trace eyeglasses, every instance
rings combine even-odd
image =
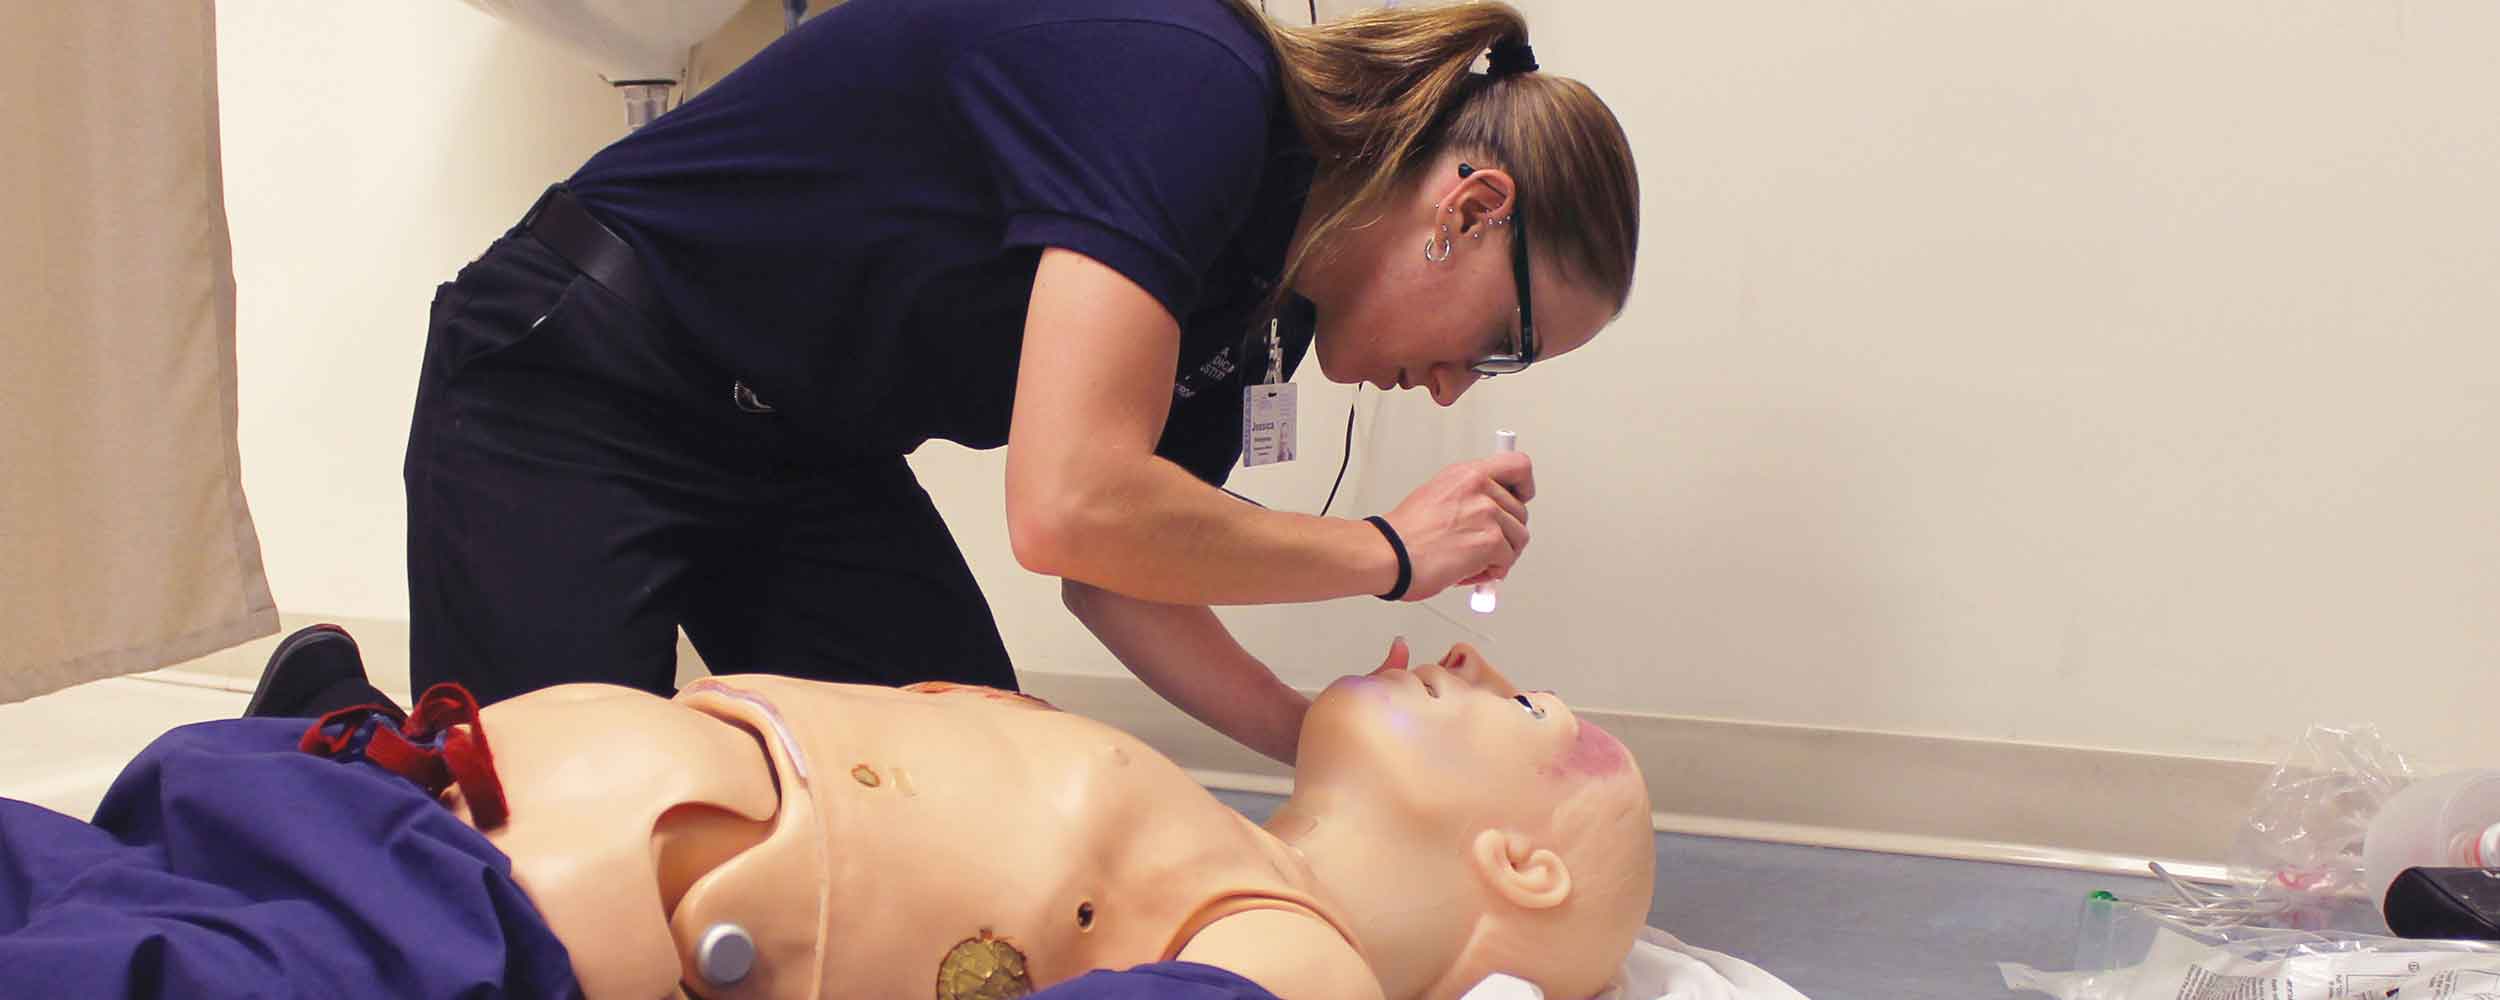
[[[1476,375],[1487,378],[1524,371],[1537,357],[1530,293],[1530,269],[1527,250],[1528,240],[1524,226],[1524,214],[1514,197],[1514,207],[1507,221],[1512,242],[1512,266],[1516,288],[1519,325],[1513,353],[1488,355],[1472,363],[1469,368]],[[1462,178],[1471,175],[1475,169],[1463,163],[1459,167]]]

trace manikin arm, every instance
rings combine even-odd
[[[1224,968],[1253,981],[1283,1000],[1383,1000],[1384,994],[1371,969],[1336,930],[1312,915],[1278,910],[1255,910],[1220,919],[1199,932],[1180,952],[1177,959]]]
[[[1292,765],[1308,698],[1286,685],[1238,643],[1215,614],[1207,607],[1165,604],[1131,598],[1072,580],[1062,581],[1065,605],[1148,687],[1201,722],[1261,754]]]

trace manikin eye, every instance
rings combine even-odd
[[[1536,705],[1524,694],[1514,695],[1514,700],[1527,710],[1533,718],[1541,719],[1545,717],[1546,713],[1542,708]]]

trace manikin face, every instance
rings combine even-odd
[[[1538,816],[1592,782],[1640,782],[1627,749],[1603,729],[1581,720],[1568,704],[1550,692],[1519,690],[1470,645],[1454,646],[1439,662],[1406,668],[1396,658],[1369,674],[1342,678],[1323,691],[1305,719],[1296,777],[1302,783],[1347,782],[1363,786],[1364,794],[1401,802],[1426,819],[1462,823],[1499,823],[1510,817]]]

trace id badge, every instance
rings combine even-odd
[[[1296,458],[1296,386],[1292,383],[1253,384],[1245,388],[1241,454],[1244,468],[1289,462]]]

